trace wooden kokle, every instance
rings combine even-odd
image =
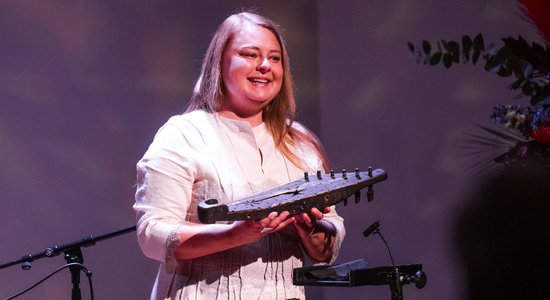
[[[386,170],[369,168],[366,172],[361,172],[357,169],[353,172],[348,173],[345,169],[338,173],[332,172],[323,175],[319,170],[313,177],[304,172],[304,177],[264,192],[232,202],[221,205],[217,199],[210,199],[202,201],[198,204],[198,217],[201,222],[209,224],[218,221],[246,220],[251,219],[256,220],[264,218],[270,213],[288,211],[292,216],[307,211],[314,207],[319,209],[336,204],[342,201],[347,204],[347,198],[355,194],[355,203],[360,202],[360,190],[367,188],[367,198],[369,202],[373,200],[374,195],[373,184],[386,180],[387,174]]]

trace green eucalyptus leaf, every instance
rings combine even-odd
[[[491,44],[483,51],[482,51],[484,58],[488,59],[489,58],[495,56],[498,51],[497,47],[495,44]]]
[[[521,66],[522,71],[523,75],[523,77],[527,78],[531,78],[532,77],[534,72],[534,68],[531,64],[526,61],[522,61],[523,63]]]
[[[531,81],[526,81],[522,88],[522,93],[523,93],[528,96],[535,96],[532,98],[536,98],[535,95],[536,97],[537,84]]]
[[[550,106],[550,86],[546,85],[545,87],[541,89],[537,95],[537,98],[534,100],[537,102],[531,104],[534,105],[539,105]]]
[[[535,84],[535,90],[531,99],[531,104],[534,105],[540,104],[543,105],[548,105],[550,101],[549,99],[550,97],[550,87],[549,85],[539,86]]]
[[[513,55],[511,55],[505,62],[506,67],[511,70],[516,77],[525,77],[524,74],[524,67],[526,62],[520,59]]]
[[[545,50],[543,46],[535,42],[533,42],[531,47],[533,52],[536,53],[541,53],[541,54],[545,52]]]
[[[422,48],[424,52],[426,55],[430,55],[431,50],[431,46],[429,42],[425,40],[422,43]]]
[[[424,58],[423,63],[425,65],[429,64],[431,59],[431,56],[430,55],[426,55]]]
[[[466,63],[470,61],[470,51],[466,52],[463,51],[462,59],[463,63]]]
[[[472,57],[472,61],[473,65],[476,65],[477,62],[482,53],[481,50],[474,50]]]
[[[498,60],[502,61],[507,60],[510,58],[511,58],[511,50],[509,47],[505,46],[500,48],[495,56]]]
[[[407,47],[408,45],[409,51],[412,53],[410,54],[414,54],[415,48],[414,44],[410,42],[407,42]]]
[[[433,65],[437,65],[441,60],[442,56],[442,52],[437,52],[433,54],[430,60],[429,64],[433,66]]]
[[[471,38],[469,36],[465,35],[462,38],[462,54],[464,62],[468,62],[470,57],[470,53],[472,48],[473,43]]]
[[[452,51],[450,49],[449,43],[448,45],[447,41],[443,40],[441,40],[441,42],[446,51],[448,52]]]
[[[446,68],[450,68],[452,64],[453,61],[452,56],[450,53],[444,53],[442,57],[443,63]]]
[[[548,97],[542,98],[542,99],[537,101],[536,103],[532,104],[533,105],[539,105],[550,106],[550,95],[546,96]]]
[[[520,77],[521,78],[519,78],[510,85],[510,87],[512,90],[516,90],[524,83],[525,79]]]
[[[473,42],[473,46],[474,50],[482,52],[485,50],[484,42],[483,37],[481,33],[480,33],[474,38]]]
[[[486,71],[493,73],[498,73],[500,70],[502,65],[499,60],[493,57],[492,57],[488,59],[487,60],[484,67]]]
[[[460,46],[457,42],[453,41],[452,41],[448,43],[450,50],[449,52],[451,53],[452,57],[454,63],[459,63],[460,59]]]
[[[496,73],[502,76],[509,76],[513,70],[508,70],[507,65],[508,60],[510,57],[510,49],[506,46],[502,46],[494,56],[489,56],[486,61],[485,69],[490,72]]]
[[[531,105],[543,104],[540,102],[544,102],[547,98],[548,97],[544,97],[543,93],[535,93],[531,98],[531,102],[530,100]]]
[[[500,68],[497,73],[499,76],[504,77],[508,77],[512,75],[514,71],[505,64],[501,64],[500,67]]]

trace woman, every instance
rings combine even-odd
[[[295,109],[292,80],[285,45],[276,25],[270,20],[253,13],[243,12],[229,17],[219,26],[206,53],[198,82],[186,113],[173,117],[159,130],[144,157],[137,163],[138,177],[135,208],[138,220],[138,240],[145,255],[161,262],[151,299],[304,299],[303,287],[292,285],[292,269],[303,266],[304,252],[316,263],[330,263],[334,261],[345,232],[342,219],[336,214],[333,207],[292,216],[287,212],[272,212],[265,219],[230,222],[226,224],[200,224],[197,215],[197,202],[213,197],[222,203],[237,200],[297,179],[306,171],[311,172],[328,168],[327,160],[320,144],[313,134],[293,121]]]

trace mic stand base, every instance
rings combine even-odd
[[[71,274],[72,289],[71,296],[71,300],[81,300],[81,292],[79,284],[80,284],[80,273],[81,269],[76,266],[71,266],[69,267]],[[73,263],[78,263],[83,264],[83,256],[80,247],[76,247],[68,250],[64,252],[65,259],[68,264]]]
[[[388,275],[388,283],[390,288],[391,296],[391,300],[403,300],[403,290],[402,277],[400,273],[399,272],[398,268],[395,268],[393,274]]]

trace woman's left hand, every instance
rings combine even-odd
[[[323,214],[330,212],[331,208],[327,207],[323,208],[321,211],[315,207],[310,210],[310,213],[302,213],[295,216],[294,224],[298,234],[302,239],[309,237],[313,233],[315,229],[316,222],[323,219]]]

